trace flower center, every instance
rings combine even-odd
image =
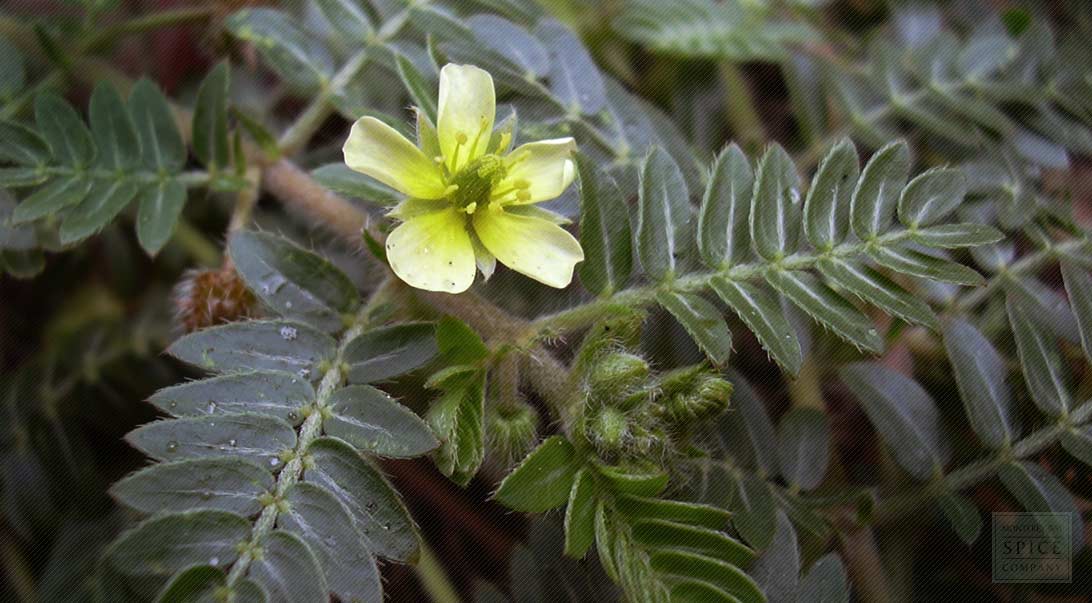
[[[494,154],[488,154],[475,159],[451,178],[448,182],[455,187],[449,198],[454,205],[468,214],[473,214],[476,210],[483,209],[489,204],[492,196],[493,187],[505,177],[506,171],[504,163],[500,157]]]

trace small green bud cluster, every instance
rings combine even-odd
[[[662,376],[660,389],[661,394],[657,412],[670,425],[682,427],[715,416],[727,409],[733,388],[729,382],[701,367],[686,367]]]
[[[486,424],[487,444],[490,462],[505,470],[512,468],[531,451],[536,443],[539,413],[533,406],[521,399],[506,404],[490,406],[486,415]]]
[[[628,350],[605,346],[588,364],[584,381],[585,404],[583,414],[584,435],[606,461],[661,459],[683,444],[692,425],[721,413],[727,408],[732,391],[732,385],[706,366],[700,365],[677,369],[653,376],[648,361]]]

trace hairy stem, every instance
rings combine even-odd
[[[812,268],[822,260],[832,258],[848,258],[864,254],[874,247],[890,246],[910,238],[913,233],[909,230],[898,230],[877,238],[873,241],[845,243],[823,252],[805,252],[793,254],[777,262],[761,261],[740,264],[718,271],[694,273],[678,279],[667,285],[639,286],[622,291],[611,297],[598,299],[582,305],[536,319],[532,322],[527,336],[533,339],[543,335],[555,336],[585,328],[613,312],[618,306],[641,307],[653,304],[657,293],[665,286],[675,291],[690,292],[708,289],[713,278],[718,276],[737,281],[750,280],[760,278],[770,269],[805,270]]]

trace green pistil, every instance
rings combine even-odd
[[[505,168],[502,160],[498,155],[488,154],[480,157],[469,164],[452,178],[449,182],[457,187],[450,197],[453,205],[470,213],[484,208],[489,204],[493,187],[505,177]]]

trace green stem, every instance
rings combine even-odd
[[[216,8],[215,4],[210,4],[167,10],[138,17],[107,26],[89,37],[81,46],[82,52],[88,52],[100,49],[107,46],[118,38],[127,35],[174,26],[205,21],[209,19],[214,15]]]
[[[433,603],[460,603],[461,600],[445,572],[443,566],[426,543],[423,540],[420,544],[420,552],[418,562],[414,568],[424,589]]]
[[[666,287],[679,292],[697,291],[707,289],[712,279],[718,277],[739,281],[761,278],[769,269],[794,270],[804,270],[812,268],[821,260],[832,258],[846,258],[863,254],[875,247],[892,245],[910,238],[914,232],[910,230],[898,230],[866,242],[844,243],[829,250],[820,252],[792,254],[778,261],[759,261],[741,264],[717,271],[694,273],[678,279],[666,285],[655,285],[631,288],[605,298],[536,319],[531,324],[526,339],[534,339],[543,334],[554,336],[585,328],[611,313],[620,306],[641,307],[654,303],[657,292]]]
[[[352,81],[369,61],[369,50],[371,46],[381,45],[397,35],[408,20],[412,4],[387,21],[368,44],[349,59],[282,135],[278,142],[278,147],[284,155],[289,156],[303,148],[321,125],[334,111],[332,100],[335,94]]]
[[[344,379],[343,368],[345,352],[349,343],[364,331],[368,318],[377,305],[384,302],[391,283],[389,278],[376,291],[367,304],[359,310],[350,328],[343,334],[335,357],[321,379],[314,403],[310,409],[310,413],[300,427],[296,446],[277,477],[273,504],[266,505],[255,523],[249,546],[233,564],[226,583],[231,586],[244,576],[252,561],[254,549],[259,546],[274,528],[279,514],[279,505],[293,485],[299,482],[304,470],[304,457],[311,443],[322,434],[324,415],[328,410],[330,399],[335,390],[342,385]]]
[[[172,239],[185,249],[195,262],[201,265],[212,268],[220,265],[222,260],[221,251],[218,246],[209,241],[200,230],[195,227],[184,217],[180,217],[176,225]]]
[[[765,129],[758,111],[750,85],[743,73],[736,64],[728,61],[721,61],[719,65],[719,75],[726,89],[725,114],[735,137],[745,149],[755,150],[763,144],[766,139]]]
[[[1092,417],[1092,401],[1084,403],[1068,415],[1063,415],[1055,424],[1039,430],[1018,441],[1009,448],[997,451],[993,457],[974,462],[951,472],[923,488],[919,485],[910,491],[892,496],[878,502],[872,520],[873,525],[881,525],[894,521],[916,511],[944,493],[963,490],[993,477],[1001,467],[1007,463],[1032,456],[1055,444],[1063,434],[1087,423]]]
[[[1016,276],[1033,272],[1046,266],[1050,261],[1071,250],[1076,250],[1088,243],[1084,238],[1065,241],[1025,256],[991,277],[985,286],[970,291],[953,302],[952,307],[956,312],[967,312],[986,300],[1008,279]]]

